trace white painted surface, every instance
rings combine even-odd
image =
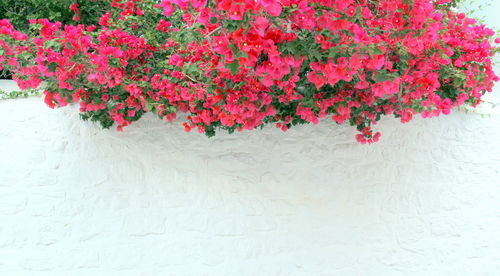
[[[39,98],[0,101],[0,275],[498,275],[500,266],[500,113],[494,113],[489,117],[458,112],[446,117],[427,120],[420,119],[404,125],[395,120],[384,120],[380,127],[383,134],[381,142],[370,146],[356,144],[353,138],[354,130],[327,122],[314,126],[297,127],[286,133],[271,128],[208,139],[196,133],[184,133],[179,123],[169,124],[150,116],[121,132],[102,130],[92,124],[79,121],[76,108],[49,110]]]
[[[169,124],[149,116],[120,132],[113,130],[100,130],[98,126],[78,120],[76,107],[49,110],[40,98],[0,101],[0,275],[252,275],[295,275],[312,276],[335,275],[499,275],[500,268],[500,109],[483,108],[490,116],[461,112],[435,119],[419,119],[404,125],[393,119],[383,120],[378,128],[383,134],[380,142],[369,146],[355,143],[353,129],[326,121],[317,126],[299,126],[285,133],[273,128],[233,135],[221,134],[210,140],[196,133],[185,133],[179,123]],[[491,102],[500,103],[498,90],[488,98]]]
[[[0,79],[0,91],[9,92],[17,90],[19,90],[19,89],[15,82],[11,81],[12,80]]]

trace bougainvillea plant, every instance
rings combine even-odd
[[[14,72],[14,78],[22,89],[39,87],[43,82],[45,102],[51,108],[65,106],[69,103],[79,103],[82,118],[98,122],[106,129],[116,123],[119,130],[140,118],[148,111],[171,122],[180,111],[188,114],[184,127],[187,132],[193,129],[211,136],[219,129],[230,131],[251,130],[271,123],[284,131],[297,124],[308,123],[317,124],[321,118],[327,117],[339,124],[349,123],[361,131],[355,138],[361,143],[370,143],[378,140],[381,134],[371,129],[383,115],[393,115],[406,124],[417,114],[427,118],[449,113],[454,106],[466,105],[477,106],[486,92],[491,92],[495,81],[499,79],[492,70],[492,58],[497,51],[492,30],[461,13],[451,11],[452,0],[161,0],[109,0],[110,9],[101,15],[98,25],[66,24],[33,18],[30,22],[34,37],[15,30],[8,20],[0,20],[0,66]],[[69,7],[79,19],[78,1]]]

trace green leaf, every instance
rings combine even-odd
[[[374,47],[376,48],[369,48],[368,50],[370,54],[370,55],[374,56],[372,55],[380,55],[384,54],[382,50],[378,47]]]
[[[152,102],[146,102],[146,109],[149,111],[153,111],[154,107],[154,103]]]
[[[239,51],[236,55],[237,58],[242,57],[246,58],[247,60],[248,58],[248,54],[246,52],[242,51],[240,53]]]
[[[44,42],[44,48],[60,47],[62,45],[58,42],[60,41],[54,40],[48,40]]]
[[[229,69],[230,70],[232,75],[236,75],[237,71],[238,71],[239,65],[237,61],[232,62],[234,63],[229,63],[225,64],[225,68]]]
[[[376,82],[383,82],[388,79],[388,75],[387,74],[383,72],[380,72],[376,74],[375,79]]]

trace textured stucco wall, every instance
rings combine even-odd
[[[317,126],[299,126],[285,133],[273,128],[231,135],[222,134],[210,140],[196,133],[184,133],[179,123],[169,124],[149,116],[120,133],[113,130],[100,130],[96,125],[79,121],[76,108],[49,110],[41,99],[35,98],[0,101],[0,276],[37,275],[164,275],[265,276],[389,275],[500,275],[500,108],[493,109],[487,104],[479,111],[490,116],[458,111],[448,116],[427,120],[419,119],[404,125],[393,119],[383,120],[379,127],[383,134],[380,142],[369,146],[357,144],[354,139],[355,130],[326,121]],[[498,26],[500,5],[499,0],[486,11],[486,19]],[[499,87],[488,99],[500,104]],[[7,88],[12,84],[0,80],[0,88]]]
[[[76,108],[51,110],[36,98],[0,101],[0,275],[350,275],[498,275],[500,268],[500,115],[499,109],[489,110],[490,116],[459,112],[437,119],[419,119],[404,125],[395,120],[384,120],[379,127],[383,134],[380,142],[371,146],[357,144],[353,138],[355,131],[326,121],[317,126],[301,126],[284,133],[276,129],[240,133],[208,139],[196,133],[185,133],[179,123],[169,124],[150,116],[120,133],[114,130],[101,130],[93,124],[79,121]]]

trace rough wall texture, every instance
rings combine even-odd
[[[0,275],[352,275],[498,275],[500,267],[500,114],[495,108],[486,118],[474,113],[456,112],[449,116],[428,120],[418,119],[405,126],[394,119],[384,120],[378,128],[384,133],[380,142],[370,146],[356,144],[351,127],[342,127],[326,121],[317,126],[301,126],[284,133],[276,129],[223,135],[210,139],[196,133],[184,133],[180,124],[168,124],[150,116],[120,133],[114,130],[101,130],[95,125],[80,121],[75,108],[51,110],[38,97],[0,102]]]
[[[119,134],[116,130],[103,131],[93,124],[79,121],[76,108],[49,110],[40,98],[0,101],[0,276],[37,275],[95,275],[242,276],[411,275],[500,275],[500,109],[482,108],[489,116],[457,111],[449,116],[428,120],[418,119],[404,126],[394,119],[383,120],[378,128],[384,133],[379,143],[368,146],[355,143],[353,129],[324,122],[317,126],[301,126],[284,133],[274,129],[218,136],[210,140],[196,133],[184,133],[179,123],[171,125],[149,116]],[[488,22],[500,27],[500,1],[495,1],[493,6],[482,10]],[[500,89],[489,101],[499,103]],[[0,89],[12,85],[0,81]]]

